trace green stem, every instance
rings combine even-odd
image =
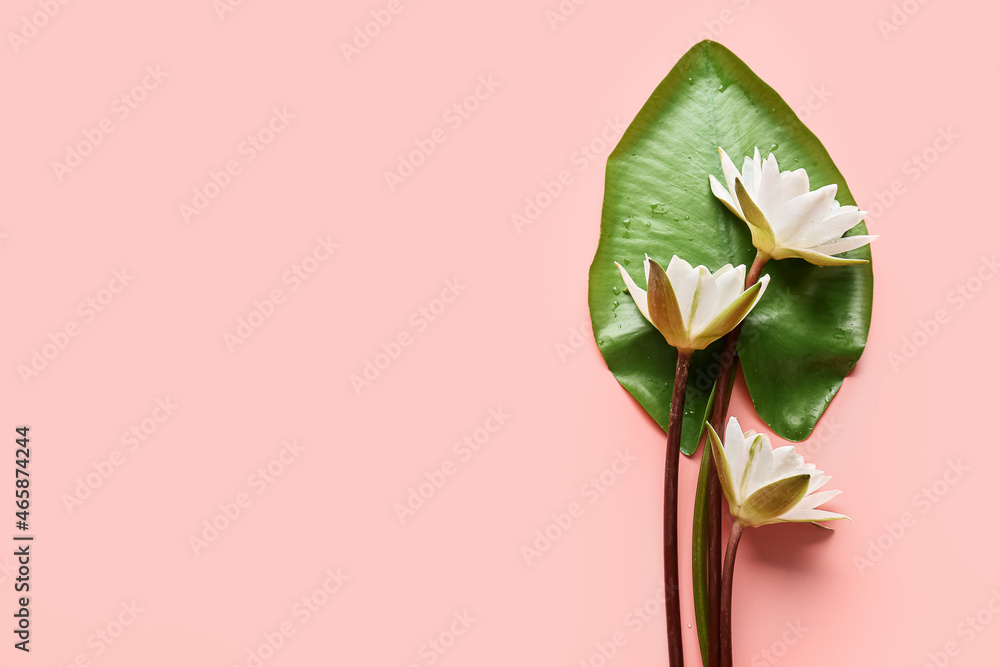
[[[715,461],[712,456],[710,463],[709,478],[706,558],[708,563],[707,587],[709,600],[708,621],[709,637],[714,638],[720,637],[721,564],[722,560],[721,532],[722,494]],[[737,353],[737,345],[742,326],[742,321],[725,338],[710,423],[720,437],[724,437],[725,418],[727,414],[731,395],[731,384]],[[748,289],[758,281],[763,268],[770,256],[759,251],[746,277],[744,289]],[[720,641],[710,641],[707,667],[721,667]]]
[[[707,665],[709,644],[716,641],[716,637],[710,637],[707,622],[707,616],[709,605],[707,582],[706,535],[709,462],[712,456],[708,441],[702,449],[695,500],[692,536],[692,583],[698,636],[703,666]],[[714,388],[709,400],[714,396]]]
[[[683,655],[679,587],[678,542],[678,479],[680,452],[680,438],[691,352],[678,350],[678,356],[667,433],[667,441],[664,478],[664,508],[663,523],[665,598],[669,667],[683,667]]]
[[[734,571],[736,555],[740,539],[744,528],[743,524],[738,521],[734,522],[728,545],[722,572],[722,580],[721,617],[720,647],[721,659],[721,667],[733,667],[732,635],[732,600]]]

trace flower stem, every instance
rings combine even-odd
[[[733,663],[732,636],[732,601],[734,569],[737,550],[744,527],[738,520],[733,525],[727,549],[722,575],[721,624],[720,643],[721,667],[732,667]]]
[[[754,284],[759,280],[763,267],[771,258],[768,254],[758,251],[746,277],[744,289],[748,288]]]
[[[720,636],[720,605],[721,595],[720,564],[722,560],[721,533],[722,493],[715,460],[713,456],[710,462],[706,535],[706,559],[708,563],[707,585],[709,602],[708,616],[709,646],[707,667],[721,667],[720,641],[712,641]],[[731,384],[737,353],[737,344],[742,327],[741,322],[725,337],[710,423],[717,433],[722,434],[731,396]],[[744,290],[758,282],[763,268],[771,256],[758,251],[745,280]]]
[[[680,438],[691,352],[679,349],[668,425],[664,480],[664,511],[663,518],[665,601],[669,664],[670,667],[683,667],[683,658],[679,587],[678,544],[678,480],[680,449]]]

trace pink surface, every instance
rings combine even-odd
[[[876,306],[869,348],[804,450],[845,492],[831,507],[855,517],[831,534],[808,526],[767,527],[748,534],[741,549],[735,595],[737,665],[993,665],[998,651],[996,533],[988,524],[1000,459],[990,424],[995,398],[996,252],[1000,232],[991,203],[996,152],[996,6],[982,3],[621,2],[288,2],[188,0],[172,3],[9,1],[2,10],[5,39],[0,279],[5,326],[0,394],[12,468],[16,424],[32,428],[32,653],[13,650],[13,557],[1,558],[2,665],[399,665],[662,665],[665,661],[659,524],[664,435],[607,371],[589,332],[585,283],[599,228],[604,162],[620,133],[682,52],[703,36],[723,41],[797,109],[830,150],[881,238],[875,246]],[[570,172],[560,196],[528,226],[516,229],[511,218],[563,171]],[[544,552],[529,560],[522,549],[576,501],[577,517]],[[696,462],[682,462],[682,532],[686,546]],[[384,175],[419,145],[432,154],[390,184]],[[355,53],[344,49],[374,13],[386,25]],[[734,409],[746,427],[760,427],[739,385]],[[413,514],[399,517],[413,490],[429,496]],[[9,529],[14,534],[13,492],[0,486]],[[54,169],[80,141],[88,154]],[[689,664],[698,664],[692,626],[685,647]],[[41,372],[21,378],[37,350]],[[213,539],[204,522],[225,526]]]

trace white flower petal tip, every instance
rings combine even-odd
[[[759,150],[755,147],[753,157],[744,157],[742,170],[738,170],[726,152],[720,146],[719,151],[724,183],[710,174],[711,193],[750,227],[755,247],[766,256],[775,259],[799,258],[819,266],[831,266],[868,263],[865,259],[844,258],[835,256],[867,245],[878,237],[865,235],[843,237],[844,233],[856,227],[868,213],[853,206],[842,206],[836,201],[837,185],[832,184],[810,191],[808,174],[802,169],[780,172],[776,158],[772,153],[762,163]]]
[[[744,525],[753,527],[775,523],[798,522],[815,523],[851,518],[844,515],[816,508],[838,495],[840,491],[817,491],[828,478],[812,464],[807,464],[791,445],[772,449],[768,436],[750,431],[744,434],[734,416],[727,426],[724,445],[710,425],[706,430],[722,487],[734,519]]]
[[[621,263],[615,262],[629,292],[643,316],[659,330],[669,344],[681,351],[690,352],[703,349],[735,328],[758,303],[769,281],[769,275],[747,289],[742,289],[746,266],[733,267],[727,264],[713,273],[706,266],[693,266],[674,254],[666,269],[647,255],[644,262],[647,290],[640,289]]]
[[[616,261],[615,265],[619,270],[628,291],[645,319],[650,320],[647,303],[647,295],[646,291],[639,288],[625,268]]]

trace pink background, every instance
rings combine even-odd
[[[13,560],[0,557],[1,665],[220,665],[276,665],[659,665],[665,662],[659,520],[664,436],[608,372],[589,333],[585,280],[598,235],[604,162],[619,134],[684,49],[708,35],[729,46],[794,107],[829,148],[877,233],[875,317],[868,350],[803,451],[845,491],[830,507],[855,517],[830,534],[807,525],[763,528],[744,538],[735,592],[738,665],[992,665],[998,650],[996,531],[989,524],[1000,457],[988,422],[994,408],[996,294],[993,259],[1000,236],[995,210],[997,8],[989,3],[955,2],[585,2],[553,26],[558,0],[487,3],[400,1],[390,23],[349,59],[340,47],[390,2],[242,2],[220,17],[211,0],[160,3],[9,0],[2,9],[4,106],[0,264],[5,331],[0,386],[8,468],[13,467],[15,425],[32,428],[32,653],[12,650]],[[510,218],[564,169],[573,179],[531,225],[518,230]],[[530,564],[522,549],[575,501],[583,510]],[[392,190],[383,175],[430,136],[440,142],[413,174]],[[60,181],[52,165],[103,123],[111,132]],[[187,223],[179,208],[213,180],[229,184]],[[396,507],[431,477],[443,484],[403,522]],[[682,534],[687,545],[696,462],[685,460]],[[610,467],[620,450],[635,459],[601,491],[588,481]],[[260,326],[231,352],[225,338],[247,316]],[[746,427],[759,426],[739,385],[734,409]],[[190,542],[212,521],[226,528],[196,553]],[[358,392],[350,379],[378,360],[383,369]],[[12,490],[0,490],[0,509],[14,534]],[[36,351],[50,356],[38,374],[21,377]],[[14,46],[25,20],[46,24]],[[447,111],[478,91],[465,118]],[[685,647],[689,664],[698,664],[692,626]],[[247,137],[271,141],[250,160]],[[133,450],[121,434],[148,431]],[[294,266],[313,271],[295,290]],[[479,437],[478,452],[456,441]],[[279,456],[293,438],[301,452]],[[156,400],[177,404],[167,416]]]

